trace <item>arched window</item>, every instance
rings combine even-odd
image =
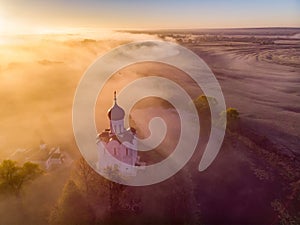
[[[114,155],[117,155],[117,151],[115,146],[114,149]]]

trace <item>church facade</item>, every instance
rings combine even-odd
[[[108,117],[110,122],[110,128],[105,130],[99,134],[98,134],[96,143],[97,145],[98,156],[97,169],[100,171],[110,166],[117,166],[122,174],[126,176],[136,176],[138,168],[142,167],[144,163],[140,163],[140,158],[138,155],[137,147],[136,132],[134,128],[124,128],[124,122],[125,112],[117,103],[116,92],[114,92],[114,102],[113,106],[109,109],[108,113]]]

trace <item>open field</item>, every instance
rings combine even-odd
[[[171,33],[166,32],[158,33],[159,36],[165,39],[172,39],[189,48],[201,57],[210,67],[215,74],[220,83],[223,90],[227,106],[236,107],[241,113],[243,118],[248,124],[256,132],[269,138],[279,147],[284,151],[290,151],[299,155],[299,141],[300,131],[299,124],[300,70],[300,29],[276,28],[278,29],[265,29],[245,29],[211,30],[187,31],[183,32],[175,31]]]

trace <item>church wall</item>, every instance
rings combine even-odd
[[[124,132],[125,128],[124,130],[124,120],[120,120],[114,121],[112,120],[110,121],[111,131],[114,133],[118,134]]]

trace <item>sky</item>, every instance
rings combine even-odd
[[[300,0],[253,0],[249,1],[235,0],[0,0],[0,32],[4,33],[25,32],[41,32],[45,31],[81,28],[124,29],[162,29],[169,28],[173,29],[180,28],[184,29],[199,28],[224,28],[257,27],[300,27]]]

